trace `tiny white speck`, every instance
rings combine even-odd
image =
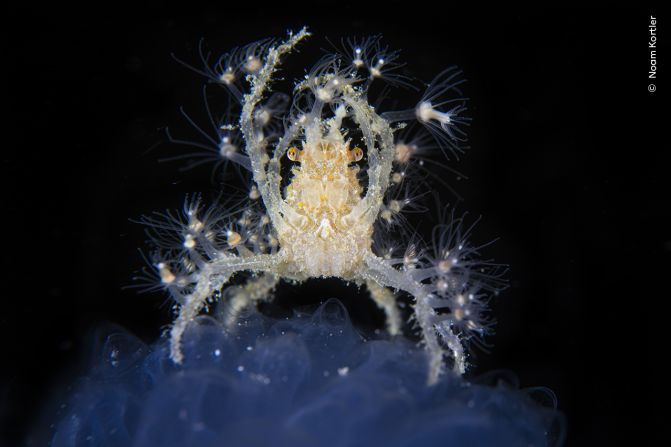
[[[349,369],[346,365],[345,367],[338,368],[337,373],[342,377],[347,375],[349,371]]]
[[[218,349],[217,348],[214,352],[214,355],[218,357],[221,355],[221,351]]]
[[[237,371],[239,372],[243,372],[245,368],[243,367],[245,366],[240,365],[237,367]]]

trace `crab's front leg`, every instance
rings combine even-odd
[[[241,313],[246,309],[262,301],[270,300],[272,291],[276,287],[280,280],[280,276],[269,273],[262,273],[251,278],[244,284],[228,288],[225,294],[225,298],[221,304],[222,308],[220,314],[227,330],[231,330],[238,320]]]
[[[399,310],[396,304],[396,298],[393,292],[389,289],[372,280],[366,280],[366,286],[374,302],[385,312],[387,329],[390,335],[396,335],[400,333],[401,323],[401,318]]]
[[[280,261],[279,255],[255,255],[247,257],[241,257],[230,255],[223,255],[203,265],[199,271],[191,275],[195,284],[191,292],[183,298],[178,315],[170,332],[170,358],[179,365],[183,362],[184,357],[181,347],[182,338],[187,326],[200,312],[208,299],[214,292],[221,289],[229,280],[232,275],[241,271],[249,271],[274,273]]]
[[[447,346],[454,361],[453,370],[460,375],[465,372],[466,363],[464,350],[461,341],[446,322],[438,316],[432,305],[435,299],[429,292],[424,284],[413,279],[411,275],[395,268],[386,261],[370,253],[366,258],[367,271],[361,273],[367,281],[372,281],[380,285],[408,292],[412,295],[415,301],[414,308],[414,316],[421,330],[422,339],[429,356],[429,368],[427,381],[429,385],[435,384],[443,370],[443,358],[445,351],[440,342],[439,335]]]

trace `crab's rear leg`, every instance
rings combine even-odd
[[[258,302],[270,300],[272,292],[279,282],[280,277],[270,273],[262,273],[257,276],[251,278],[244,284],[231,287],[226,290],[225,299],[220,303],[221,309],[220,314],[226,328],[230,330],[235,326],[242,312],[246,309],[256,305]]]
[[[278,255],[256,255],[248,257],[241,257],[222,254],[220,257],[202,265],[199,271],[192,274],[194,285],[192,291],[181,299],[182,304],[177,317],[170,332],[170,357],[175,363],[182,364],[184,357],[181,347],[182,338],[188,324],[197,316],[214,292],[221,289],[229,280],[232,275],[241,271],[265,272],[274,273],[280,259]]]
[[[440,319],[432,305],[434,298],[427,290],[425,285],[413,279],[411,275],[395,268],[383,259],[376,256],[371,253],[366,258],[367,271],[363,272],[361,276],[367,281],[371,281],[384,286],[410,293],[414,299],[414,317],[421,330],[422,340],[429,357],[429,364],[427,381],[429,385],[435,384],[444,368],[443,358],[446,352],[440,340],[446,345],[453,359],[453,371],[458,374],[464,374],[466,365],[465,356],[461,341],[445,321]]]
[[[366,285],[374,302],[385,312],[387,329],[390,335],[396,335],[400,333],[401,325],[401,318],[399,310],[396,304],[396,298],[393,292],[389,289],[371,280],[367,280]]]

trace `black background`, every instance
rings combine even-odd
[[[214,190],[208,168],[179,172],[179,165],[156,162],[171,148],[164,144],[163,127],[187,129],[177,110],[180,105],[202,115],[201,78],[173,61],[170,52],[197,63],[196,47],[200,37],[220,51],[307,24],[316,36],[289,65],[308,69],[320,49],[342,37],[382,33],[391,47],[401,49],[410,71],[425,82],[447,65],[458,64],[466,73],[471,104],[471,151],[455,167],[471,179],[449,181],[465,199],[459,209],[484,216],[474,236],[481,242],[501,237],[486,253],[510,265],[511,287],[498,298],[495,308],[498,324],[491,354],[479,353],[474,375],[497,368],[516,372],[522,387],[547,386],[555,392],[567,422],[568,445],[613,445],[629,439],[641,444],[648,434],[636,418],[651,413],[643,399],[655,385],[638,381],[638,373],[648,371],[647,328],[660,321],[650,300],[659,298],[641,293],[636,264],[654,275],[654,263],[646,263],[636,251],[669,256],[669,238],[643,243],[655,228],[634,229],[642,219],[659,224],[668,213],[660,178],[653,173],[661,146],[650,143],[661,130],[660,94],[669,85],[661,73],[656,94],[647,92],[649,10],[494,11],[439,11],[427,6],[393,2],[384,7],[321,4],[292,10],[290,4],[244,11],[233,7],[214,10],[186,6],[171,11],[156,3],[139,10],[12,10],[3,64],[9,75],[2,156],[4,204],[4,296],[0,319],[2,382],[0,386],[1,445],[13,445],[51,423],[47,397],[75,375],[81,356],[91,348],[90,332],[105,322],[117,323],[149,342],[157,338],[172,317],[162,294],[140,295],[122,288],[143,264],[136,248],[145,246],[143,229],[128,220],[153,211],[180,207],[185,193]],[[356,322],[382,325],[378,310],[353,289],[315,280],[302,289],[280,288],[277,299],[285,307],[335,296],[344,299]],[[440,190],[449,203],[455,196]]]

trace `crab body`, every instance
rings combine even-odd
[[[354,279],[363,266],[363,253],[370,251],[373,227],[369,222],[351,216],[352,211],[362,202],[362,189],[357,176],[360,168],[350,165],[362,159],[363,151],[359,148],[350,149],[338,128],[332,128],[327,135],[321,137],[320,132],[308,132],[308,138],[300,150],[293,147],[289,149],[288,158],[301,164],[292,167],[292,180],[285,190],[284,202],[292,211],[282,227],[286,229],[278,234],[283,254],[289,262],[286,270],[298,276],[313,277],[338,277],[349,280]]]

